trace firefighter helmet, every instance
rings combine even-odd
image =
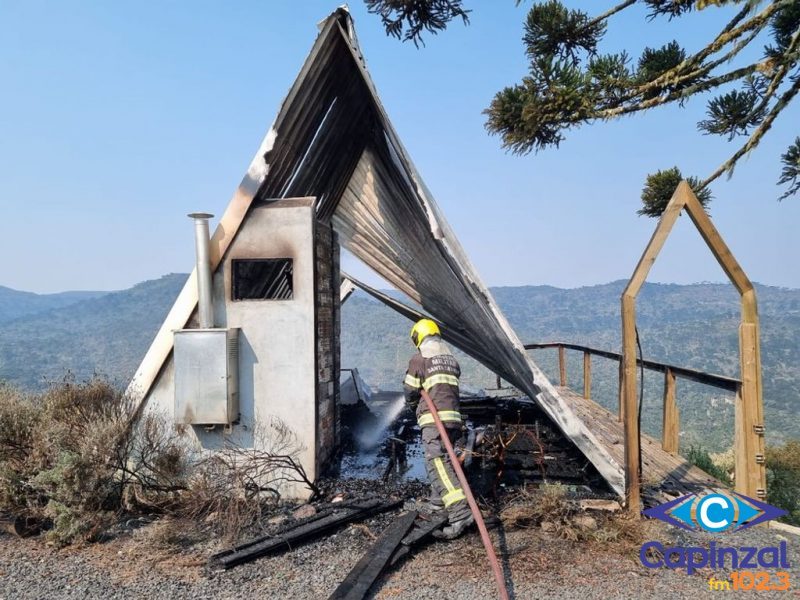
[[[433,321],[429,319],[420,319],[413,327],[410,334],[412,341],[416,347],[419,347],[422,341],[427,337],[431,335],[440,335],[440,331],[438,325]]]

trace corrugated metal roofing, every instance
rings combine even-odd
[[[263,203],[279,198],[316,196],[319,219],[332,222],[344,246],[439,322],[454,345],[461,348],[533,398],[594,465],[616,491],[623,494],[623,470],[571,410],[528,355],[469,260],[415,168],[387,116],[368,73],[355,36],[352,20],[346,9],[340,8],[321,23],[321,32],[228,210],[241,218],[252,202]],[[185,289],[164,325],[148,355],[133,382],[146,394],[154,369],[166,360],[168,327],[190,317],[191,289]],[[180,311],[176,308],[181,301],[187,306]]]

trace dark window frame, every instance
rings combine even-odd
[[[293,257],[272,257],[274,258],[231,259],[231,301],[285,301],[294,299],[294,288]]]

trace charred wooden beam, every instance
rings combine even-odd
[[[419,515],[414,524],[413,528],[402,540],[401,544],[397,547],[390,560],[389,565],[393,566],[402,560],[409,554],[412,547],[431,537],[434,531],[438,530],[446,524],[448,520],[448,515],[446,511],[441,511],[429,517]]]
[[[209,561],[211,566],[228,569],[279,551],[292,549],[296,545],[319,537],[345,524],[366,519],[377,514],[391,510],[401,505],[402,500],[384,501],[373,499],[359,504],[355,504],[331,511],[320,518],[310,520],[284,530],[273,536],[266,536],[224,552],[213,555]]]
[[[364,598],[375,581],[388,564],[395,551],[414,522],[418,512],[412,511],[402,515],[392,523],[380,537],[373,544],[331,595],[329,600],[360,600]]]

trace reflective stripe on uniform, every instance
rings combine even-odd
[[[435,457],[434,460],[434,464],[441,480],[449,494],[457,490],[453,485],[446,471],[441,457]]]
[[[406,374],[406,376],[404,380],[404,384],[417,389],[421,387],[421,382],[419,378],[415,377],[410,374]]]
[[[460,500],[466,499],[462,489],[454,487],[454,486],[447,473],[442,460],[440,457],[434,458],[434,464],[440,479],[448,492],[441,497],[445,507],[447,507]]]
[[[462,500],[466,500],[466,496],[461,488],[457,488],[452,492],[445,494],[442,498],[445,507],[448,507],[453,504],[457,502]]]
[[[459,384],[459,380],[456,376],[448,374],[437,374],[425,379],[422,383],[422,385],[426,391],[431,389],[434,385],[441,384],[445,384],[452,385],[457,387]]]
[[[448,410],[438,411],[441,422],[462,422],[462,415],[457,411]],[[426,412],[418,418],[418,425],[422,427],[435,424],[435,420],[430,412]]]

